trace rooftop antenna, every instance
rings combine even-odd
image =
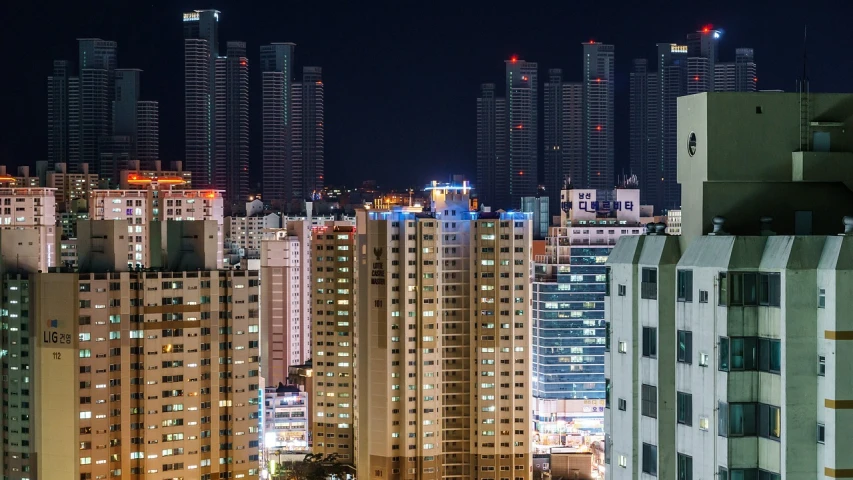
[[[800,150],[806,152],[810,150],[810,123],[811,119],[810,110],[810,98],[807,64],[807,24],[804,28],[803,61],[803,68],[798,87],[800,106]]]

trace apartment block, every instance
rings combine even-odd
[[[42,272],[4,272],[3,281],[4,336],[3,349],[12,352],[2,368],[8,387],[4,392],[3,421],[5,457],[3,476],[16,479],[144,478],[187,477],[206,479],[256,477],[259,473],[258,439],[260,434],[259,315],[257,272],[215,270],[215,254],[203,251],[211,245],[192,241],[174,249],[174,255],[183,256],[184,270],[133,271],[99,268],[110,263],[122,267],[124,243],[115,236],[103,237],[103,244],[81,244],[81,257],[121,255],[116,261],[85,262],[80,270],[58,269]],[[86,227],[99,232],[123,231],[123,225],[99,220]],[[168,222],[181,233],[194,222]]]
[[[20,188],[0,187],[0,230],[4,234],[2,247],[3,255],[2,262],[9,268],[17,270],[23,269],[35,271],[44,271],[56,265],[59,260],[57,250],[57,227],[55,207],[55,190],[50,188]]]
[[[274,385],[287,380],[289,366],[302,364],[311,358],[311,329],[310,325],[311,299],[311,257],[310,246],[311,230],[305,222],[294,222],[287,231],[280,231],[276,240],[265,240],[261,242],[262,314],[263,343],[262,348],[262,374],[267,384]]]
[[[469,210],[469,186],[432,184],[432,211],[419,213],[404,211],[358,211],[357,234],[359,288],[357,302],[355,395],[356,463],[359,477],[400,479],[459,478],[530,478],[530,379],[528,374],[530,353],[530,254],[533,227],[529,213],[498,213],[478,214]],[[320,368],[315,364],[315,375],[320,378]]]
[[[156,237],[152,229],[161,228],[164,223],[170,220],[182,221],[205,220],[214,220],[217,225],[217,258],[221,268],[223,255],[223,200],[221,191],[213,190],[203,190],[161,189],[151,186],[146,190],[95,190],[91,192],[90,209],[90,218],[94,220],[119,220],[127,222],[127,263],[135,266],[144,267],[152,265],[152,256],[161,245],[152,243],[153,238],[160,238],[160,231]]]
[[[853,217],[842,217],[844,206],[853,204],[848,162],[853,158],[853,138],[841,127],[853,115],[847,94],[709,93],[679,98],[679,133],[686,142],[679,154],[679,180],[683,185],[681,236],[668,235],[663,224],[654,225],[645,236],[620,239],[609,259],[609,295],[605,302],[609,336],[605,365],[607,380],[607,406],[605,414],[607,475],[613,479],[689,479],[759,480],[848,478],[853,475],[853,461],[846,457],[853,386],[843,373],[851,329],[846,320],[851,265]],[[761,146],[746,140],[761,138]]]
[[[311,419],[311,429],[313,441],[313,452],[324,456],[336,454],[342,463],[353,464],[356,436],[354,423],[355,419],[356,303],[356,292],[358,288],[356,236],[355,226],[348,222],[329,222],[324,226],[313,227],[312,238],[310,249],[311,263],[309,319],[312,323],[311,336],[313,355],[313,382],[311,394],[311,412],[317,412]]]
[[[64,210],[67,202],[77,199],[87,199],[92,191],[99,188],[99,178],[97,173],[90,173],[89,164],[84,163],[78,166],[80,172],[72,173],[68,172],[68,164],[64,163],[58,163],[54,165],[54,170],[46,172],[45,187],[56,189],[56,204],[60,210]]]

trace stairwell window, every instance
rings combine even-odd
[[[641,276],[641,298],[646,299],[657,299],[657,269],[653,268],[643,268]]]
[[[692,302],[692,292],[693,288],[692,279],[693,279],[692,270],[677,270],[677,301],[682,302]]]
[[[652,418],[657,418],[657,389],[655,386],[643,384],[641,391],[641,411],[642,415]]]

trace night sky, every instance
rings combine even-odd
[[[592,39],[616,45],[617,173],[628,164],[628,76],[632,58],[652,56],[655,42],[684,42],[685,35],[706,23],[725,30],[720,47],[721,61],[733,60],[735,47],[754,47],[760,88],[793,91],[802,67],[803,25],[808,24],[809,68],[813,91],[850,92],[853,79],[853,36],[850,32],[853,1],[818,1],[784,2],[766,0],[653,2],[612,0],[608,1],[417,2],[321,1],[217,1],[196,3],[157,1],[45,1],[4,0],[0,6],[0,34],[5,58],[0,69],[0,165],[31,165],[46,157],[46,78],[55,59],[77,60],[76,37],[98,37],[119,42],[118,67],[143,69],[143,99],[160,101],[160,144],[162,160],[180,160],[183,155],[183,69],[182,12],[211,7],[221,11],[220,50],[228,40],[248,41],[251,78],[251,157],[253,182],[260,181],[260,101],[259,46],[269,42],[295,41],[297,66],[316,65],[323,67],[325,90],[326,175],[328,183],[354,185],[371,178],[391,188],[418,185],[456,173],[475,176],[475,102],[480,82],[503,84],[503,60],[514,54],[525,60],[539,62],[541,80],[549,68],[562,67],[567,81],[581,78],[581,42]]]

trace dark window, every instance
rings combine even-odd
[[[605,351],[608,352],[610,351],[611,331],[611,326],[610,322],[605,322]]]
[[[718,479],[716,480],[729,480],[728,473],[727,469],[724,467],[718,467]]]
[[[657,329],[652,327],[642,327],[642,353],[643,357],[657,358]]]
[[[774,373],[780,373],[781,369],[781,341],[772,339],[758,338],[758,367],[759,371]]]
[[[677,392],[677,423],[685,425],[692,426],[692,395],[687,393]]]
[[[680,330],[677,333],[677,358],[678,362],[692,364],[692,332],[688,331]]]
[[[826,300],[826,296],[825,289],[819,289],[818,304],[818,308],[825,308]]]
[[[692,480],[693,476],[693,470],[692,457],[678,453],[677,456],[677,480]]]
[[[729,371],[729,360],[730,350],[729,346],[730,342],[729,338],[725,337],[719,337],[719,364],[718,368],[722,371]]]
[[[657,299],[657,270],[653,268],[643,268],[641,278],[641,298],[646,299]]]
[[[817,426],[817,442],[821,444],[825,443],[825,425],[819,423]]]
[[[728,436],[756,436],[756,404],[752,403],[733,403],[729,405],[729,423]]]
[[[618,399],[618,409],[622,411],[626,411],[627,407],[627,401],[624,399],[620,399],[622,398]]]
[[[781,438],[781,408],[764,404],[758,404],[759,416],[759,436],[766,438],[777,440]]]
[[[618,286],[618,295],[621,296],[626,296],[626,285],[620,284]]]
[[[609,378],[605,378],[605,407],[610,409],[611,382]]]
[[[688,302],[692,302],[692,270],[677,270],[677,301]]]
[[[718,435],[720,436],[727,437],[729,428],[729,405],[725,402],[718,402]]]
[[[818,375],[821,376],[825,376],[826,365],[825,358],[824,356],[819,356],[818,359]]]
[[[734,306],[754,306],[758,305],[769,306],[780,306],[781,298],[781,275],[776,273],[736,272],[729,272],[730,282],[729,305]],[[721,276],[721,295],[723,285]]]
[[[728,280],[726,272],[720,272],[719,276],[718,293],[718,301],[719,305],[727,305],[728,297]]]
[[[731,359],[730,366],[731,370],[755,370],[756,354],[756,339],[753,337],[745,337],[741,338],[731,338]]]
[[[657,418],[657,390],[655,386],[643,384],[641,392],[641,415],[653,418]]]
[[[759,273],[759,305],[780,307],[781,297],[781,276],[777,273]]]
[[[612,277],[611,274],[611,267],[607,266],[605,266],[605,296],[610,296],[611,282]]]
[[[654,445],[643,443],[642,448],[642,471],[647,474],[657,476],[657,447]]]
[[[708,303],[709,296],[709,292],[706,290],[699,290],[699,302],[702,303]]]

